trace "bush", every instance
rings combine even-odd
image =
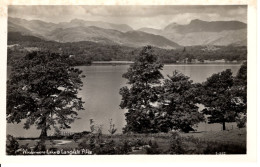
[[[78,146],[79,149],[83,149],[90,148],[90,146],[86,143],[88,142],[87,139],[85,139],[79,143]]]
[[[7,135],[7,139],[6,150],[7,155],[16,155],[16,152],[19,148],[19,144],[17,140],[11,135]]]
[[[37,143],[34,148],[33,151],[38,152],[42,152],[40,151],[45,152],[46,150],[45,140],[41,140],[38,142]]]
[[[110,141],[102,146],[102,147],[94,149],[94,151],[93,149],[94,153],[104,155],[104,154],[111,155],[118,154],[117,152],[117,148],[115,146],[115,142],[112,140]]]
[[[160,154],[161,152],[162,151],[156,148],[150,148],[146,147],[146,153],[149,154]]]
[[[170,139],[170,146],[169,153],[172,154],[184,154],[185,152],[184,147],[183,149],[184,145],[182,142],[182,140],[180,136],[177,132],[173,132]]]
[[[246,126],[247,118],[247,117],[243,115],[244,116],[240,115],[236,118],[237,127],[240,128],[244,128]]]
[[[90,138],[90,148],[92,151],[95,147],[95,140],[96,142],[95,137],[93,134]]]
[[[125,140],[124,142],[123,140],[123,146],[122,146],[120,151],[122,155],[123,154],[127,154],[132,151],[131,146],[129,141]]]

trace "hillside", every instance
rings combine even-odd
[[[247,25],[244,23],[237,21],[211,21],[213,22],[204,21],[197,19],[193,20],[188,24],[186,25],[179,25],[175,23],[169,25],[164,28],[165,31],[174,31],[178,33],[185,34],[196,32],[219,32],[227,30],[238,30],[247,28]]]
[[[177,43],[184,46],[203,45],[213,45],[226,46],[235,43],[239,43],[244,46],[246,46],[245,40],[247,39],[247,24],[241,22],[235,21],[217,21],[209,22],[196,19],[197,20],[192,20],[189,24],[185,25],[180,25],[176,23],[172,23],[168,25],[163,29],[159,30],[149,29],[151,28],[143,28],[138,30],[140,31],[147,32],[163,36],[168,39]]]
[[[170,49],[174,49],[180,47],[180,45],[162,36],[157,35],[149,33],[138,31],[134,31],[130,26],[122,24],[115,24],[103,22],[95,21],[87,21],[76,19],[69,22],[63,22],[58,24],[45,22],[37,20],[31,20],[29,21],[24,19],[12,18],[10,17],[8,20],[8,32],[19,32],[25,35],[30,35],[34,36],[39,37],[46,40],[51,40],[59,42],[69,42],[90,41],[98,43],[114,45],[115,44],[128,46],[133,47],[141,47],[147,45],[151,45],[157,47]]]
[[[119,45],[123,45],[133,47],[141,47],[146,45],[150,45],[163,48],[167,48],[172,49],[180,47],[178,44],[171,41],[164,37],[147,33],[143,32],[135,31],[121,32],[116,30],[110,29],[105,29],[97,27],[92,26],[88,27],[84,27],[80,26],[81,27],[73,27],[64,29],[60,28],[61,29],[56,29],[53,31],[45,35],[46,39],[64,43],[67,42],[91,41],[93,42],[111,45],[117,44]]]
[[[181,25],[173,22],[162,29],[157,29],[146,27],[141,28],[137,30],[133,30],[133,28],[124,24],[116,24],[98,21],[89,21],[77,19],[74,19],[69,22],[53,23],[36,20],[28,20],[9,17],[8,20],[8,32],[20,32],[25,35],[32,35],[47,40],[52,40],[60,42],[68,42],[89,41],[106,44],[115,44],[133,47],[140,47],[146,45],[154,45],[152,46],[168,49],[175,49],[181,46],[208,45],[214,45],[225,46],[238,43],[242,47],[247,45],[246,41],[247,37],[247,24],[237,21],[215,21],[209,22],[196,19],[185,25]]]
[[[32,42],[39,42],[43,41],[42,39],[37,37],[33,36],[22,35],[21,33],[17,32],[12,32],[8,33],[8,41],[11,42],[9,41],[23,42],[27,41]]]
[[[19,33],[8,33],[8,45],[17,47],[8,47],[8,64],[11,65],[13,60],[16,60],[23,56],[30,50],[33,48],[33,50],[50,50],[53,52],[57,52],[65,54],[74,55],[74,56],[70,63],[74,65],[81,65],[90,64],[91,61],[133,61],[135,56],[137,56],[141,49],[141,48],[132,47],[116,44],[111,44],[93,42],[89,41],[71,42],[62,43],[53,41],[45,41],[33,36],[23,35]],[[153,47],[155,55],[158,55],[159,59],[162,63],[202,63],[206,60],[211,60],[211,61],[224,59],[227,61],[234,61],[234,60],[239,62],[247,59],[247,47],[239,45],[239,43],[235,43],[227,46],[194,46],[182,47],[175,49],[166,49],[155,47]],[[133,40],[136,40],[134,34],[128,33],[124,33],[129,36],[132,36]],[[137,36],[142,36],[138,34]]]
[[[106,29],[112,29],[123,32],[132,31],[133,29],[133,28],[125,24],[116,24],[104,22],[98,21],[89,21],[78,19],[74,19],[69,22],[58,23],[57,28],[68,28],[81,26],[84,27],[88,27],[92,26],[101,28]]]
[[[159,29],[149,28],[144,27],[137,30],[140,31],[153,34],[158,35],[162,33],[162,30]]]
[[[247,31],[246,29],[242,29],[240,30],[232,30],[217,32],[195,32],[182,35],[169,32],[165,32],[164,36],[166,36],[171,40],[178,41],[179,44],[185,46],[191,46],[195,44],[198,45],[216,45],[225,46],[229,45],[233,43],[237,43],[243,41],[247,39]],[[246,46],[246,43],[245,45],[242,46]]]

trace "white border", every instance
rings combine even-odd
[[[188,165],[194,165],[194,162],[211,162],[218,163],[213,165],[222,165],[220,163],[227,162],[231,162],[245,165],[243,162],[256,162],[256,149],[257,145],[256,140],[257,129],[256,122],[257,124],[256,102],[257,98],[256,93],[257,88],[256,79],[257,75],[256,70],[257,65],[256,44],[256,0],[187,0],[113,0],[106,1],[102,0],[98,1],[94,0],[54,0],[56,1],[46,0],[39,1],[33,0],[0,0],[0,48],[1,53],[0,60],[1,58],[0,75],[1,80],[0,95],[1,98],[0,103],[0,109],[1,113],[0,120],[0,163],[17,163],[21,164],[28,163],[66,163],[67,165],[71,165],[75,163],[90,162],[94,163],[97,162],[103,163],[103,165],[108,165],[107,162],[114,163],[129,163],[134,162],[138,163],[149,162],[154,164],[159,163],[171,162],[178,163],[188,163]],[[248,122],[247,133],[248,148],[247,146],[248,154],[246,155],[189,155],[158,155],[154,156],[142,155],[129,155],[125,156],[121,155],[105,156],[81,156],[79,155],[69,156],[6,156],[5,153],[6,119],[5,115],[6,107],[6,73],[7,37],[7,5],[244,5],[248,4]]]

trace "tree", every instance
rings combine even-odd
[[[69,124],[71,124],[77,117],[77,111],[82,110],[83,108],[83,103],[81,98],[77,97],[78,91],[83,85],[81,78],[85,76],[81,76],[82,71],[69,66],[67,62],[69,56],[46,52],[32,52],[23,57],[21,60],[14,62],[10,76],[7,82],[7,119],[8,123],[19,123],[25,119],[24,128],[29,129],[31,125],[36,125],[37,129],[41,130],[40,138],[44,138],[47,136],[47,132],[53,125],[54,129],[58,124],[60,128],[70,128]]]
[[[199,84],[193,84],[191,80],[186,76],[181,73],[174,71],[172,76],[168,76],[164,81],[163,87],[160,99],[160,113],[157,117],[158,126],[162,132],[167,132],[172,129],[177,130],[181,130],[184,132],[188,132],[192,130],[192,126],[204,120],[204,115],[198,111],[197,103],[199,102],[198,96],[200,95],[198,90],[201,85]]]
[[[207,81],[203,83],[202,103],[205,107],[206,108],[202,111],[207,115],[209,115],[208,119],[210,124],[211,123],[221,123],[223,126],[223,130],[225,130],[226,129],[225,124],[227,122],[235,122],[235,117],[239,114],[241,106],[237,104],[236,100],[236,96],[233,91],[234,79],[232,75],[232,73],[230,69],[226,70],[221,72],[213,75],[207,79]]]
[[[239,105],[240,113],[236,118],[237,126],[240,128],[245,127],[246,122],[247,118],[246,113],[247,115],[247,62],[244,62],[241,66],[235,78],[233,89],[233,91],[236,97],[235,99],[237,104]]]
[[[245,105],[245,109],[246,108],[247,102],[247,62],[244,62],[241,66],[236,76],[235,80],[235,84],[237,87],[237,91],[238,95],[242,100]]]
[[[157,112],[157,108],[153,106],[153,103],[157,101],[158,97],[158,85],[163,77],[160,71],[164,65],[158,62],[157,57],[152,50],[151,45],[143,48],[139,54],[135,59],[134,63],[130,65],[128,71],[122,76],[129,81],[126,83],[130,84],[130,88],[125,86],[120,89],[120,94],[122,98],[120,106],[123,109],[128,109],[128,111],[125,115],[127,124],[125,128],[124,127],[124,132],[129,132],[145,133],[152,132],[150,133],[158,132],[156,128],[154,123],[155,113]]]
[[[113,120],[111,119],[109,120],[110,128],[108,130],[111,135],[112,135],[118,130],[115,128],[115,124],[113,124]]]

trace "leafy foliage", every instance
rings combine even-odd
[[[196,105],[199,101],[198,97],[199,95],[199,90],[200,84],[192,84],[192,81],[186,76],[176,71],[174,71],[172,76],[168,76],[168,78],[164,80],[164,83],[162,87],[162,90],[159,102],[160,102],[160,108],[159,106],[160,113],[156,118],[160,131],[167,132],[172,129],[177,130],[181,130],[184,132],[188,132],[192,130],[192,126],[204,120],[203,114],[198,112],[198,106]]]
[[[136,58],[133,64],[128,69],[127,73],[123,74],[123,77],[129,81],[127,83],[131,85],[130,90],[127,86],[120,89],[120,94],[122,98],[120,106],[123,109],[128,109],[128,111],[125,115],[127,124],[123,131],[127,132],[130,131],[140,133],[145,133],[149,132],[153,133],[158,131],[154,124],[155,114],[158,110],[151,104],[157,101],[158,97],[158,85],[163,77],[160,71],[162,69],[163,65],[157,61],[157,56],[153,52],[152,47],[148,46],[143,48],[143,49],[140,53]]]
[[[244,105],[245,106],[241,107],[241,110],[244,110],[243,113],[246,114],[247,102],[247,62],[244,62],[241,66],[234,80],[235,80],[235,86],[234,91],[235,89],[236,96],[240,98],[240,100]]]
[[[60,137],[61,135],[61,130],[57,127],[53,128],[55,129],[54,136],[56,137]]]
[[[47,150],[46,147],[45,140],[41,140],[39,141],[38,141],[34,147],[33,151],[38,152],[45,152]]]
[[[222,123],[223,125],[223,130],[225,130],[225,123],[228,122],[235,122],[235,119],[239,112],[241,112],[241,105],[237,102],[236,97],[233,90],[234,80],[232,73],[230,69],[221,72],[213,75],[207,79],[207,81],[203,83],[203,90],[202,103],[205,107],[204,112],[204,114],[209,115],[211,115],[208,117],[209,123]]]
[[[29,129],[31,125],[35,124],[38,129],[41,129],[41,137],[47,137],[47,130],[57,125],[61,128],[70,128],[69,124],[73,122],[77,117],[77,111],[83,109],[83,103],[81,98],[77,97],[78,91],[83,85],[81,78],[82,71],[71,67],[66,62],[68,56],[54,53],[44,52],[33,52],[28,54],[20,60],[15,61],[8,81],[7,82],[7,119],[8,123],[19,123],[25,118],[24,128]]]
[[[19,144],[15,138],[11,135],[7,135],[6,151],[7,155],[16,155],[16,152],[19,148]]]
[[[240,128],[244,128],[246,125],[247,119],[246,115],[240,114],[236,117],[236,119],[237,127]]]
[[[170,140],[170,146],[169,153],[172,154],[184,154],[185,152],[184,148],[183,147],[184,145],[180,136],[177,132],[173,132],[171,135]]]
[[[239,114],[236,118],[237,126],[238,128],[242,128],[246,126],[247,118],[247,62],[244,62],[241,66],[235,78],[234,77],[234,82],[233,91],[236,97],[235,99],[237,104],[239,105],[238,112],[239,110]]]
[[[237,97],[237,103],[240,105],[239,110],[240,108],[240,113],[236,118],[237,126],[238,128],[242,128],[246,126],[247,118],[247,62],[244,62],[241,66],[235,78],[235,81],[234,92]]]

